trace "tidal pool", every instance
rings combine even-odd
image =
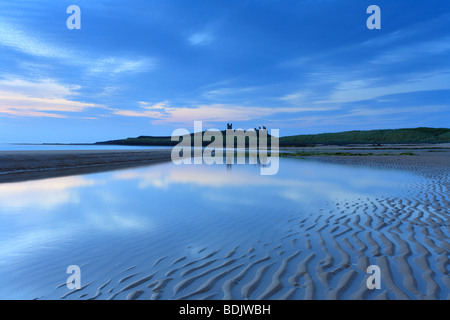
[[[383,248],[385,241],[376,234],[376,225],[364,223],[367,215],[376,214],[371,220],[382,219],[388,222],[390,211],[372,204],[383,199],[400,199],[408,195],[410,186],[422,178],[407,172],[326,164],[308,160],[280,159],[279,173],[273,176],[261,176],[258,165],[176,165],[168,163],[100,173],[21,182],[0,184],[0,299],[180,299],[235,299],[249,298],[276,299],[303,299],[308,293],[308,279],[296,275],[304,263],[315,291],[313,298],[330,298],[328,290],[340,285],[350,271],[354,272],[351,283],[346,285],[346,291],[336,298],[350,298],[362,288],[364,276],[361,253],[369,264],[380,258],[369,249],[357,248],[358,241],[370,246],[365,237],[356,235],[346,241],[345,227],[353,228],[356,220],[357,231],[372,229],[372,239]],[[66,286],[68,265],[78,265],[81,271],[81,291],[69,290]],[[320,274],[332,271],[332,275],[325,284]],[[385,235],[398,251],[395,235]],[[392,260],[391,268],[402,267],[401,262]],[[334,257],[329,266],[323,263],[329,256]],[[398,286],[409,295],[400,278]],[[421,270],[411,266],[413,274]],[[398,278],[394,269],[393,282]],[[387,295],[393,291],[386,288]]]

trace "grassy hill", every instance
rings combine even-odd
[[[329,133],[310,135],[303,135],[289,136],[280,138],[280,145],[286,146],[291,145],[331,144],[335,145],[352,144],[407,144],[430,143],[443,143],[450,142],[450,129],[440,128],[413,128],[411,129],[397,129],[381,130],[359,131],[351,131],[335,133]]]
[[[143,146],[173,146],[177,145],[180,141],[171,141],[171,136],[162,136],[158,137],[152,136],[142,136],[135,138],[131,138],[116,140],[106,141],[102,142],[98,142],[95,144],[106,145],[122,145]],[[204,141],[202,146],[208,146],[212,141]],[[226,145],[225,131],[221,131],[224,138],[223,144]],[[194,144],[194,134],[190,134],[191,138],[191,143]],[[270,135],[268,135],[268,145],[270,145]],[[246,138],[246,147],[249,142],[249,138]]]
[[[396,129],[382,130],[360,131],[351,131],[335,133],[329,133],[310,135],[303,135],[289,136],[280,138],[280,146],[304,146],[320,144],[342,145],[351,144],[407,144],[430,143],[450,143],[450,129],[440,128],[414,128],[412,129]],[[96,144],[109,145],[123,145],[146,146],[174,146],[179,142],[172,142],[170,136],[163,136],[159,137],[151,136],[141,136],[136,138],[131,138],[99,142]],[[209,145],[211,142],[204,142],[204,146]],[[191,141],[193,141],[193,134],[191,134]],[[223,136],[226,133],[222,131]]]
[[[172,142],[170,136],[162,136],[158,137],[152,136],[140,136],[136,138],[131,138],[98,142],[95,144],[106,145],[121,145],[142,146],[173,146],[179,143],[177,142]]]

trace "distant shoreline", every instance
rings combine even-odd
[[[395,129],[368,130],[366,131],[360,130],[348,131],[333,133],[307,134],[279,137],[279,147],[306,147],[329,146],[362,146],[367,145],[373,147],[412,145],[434,145],[450,143],[450,129],[446,128],[436,128],[421,127],[417,128]],[[3,143],[9,145],[48,146],[103,146],[107,145],[118,146],[129,146],[142,147],[151,146],[172,147],[180,143],[177,141],[172,141],[172,136],[138,136],[140,137],[104,141],[89,143]],[[202,147],[208,146],[211,142],[206,141],[202,141]],[[267,144],[271,145],[271,137],[269,134]],[[225,135],[225,131],[221,131],[222,135]],[[194,135],[191,133],[191,142]]]
[[[71,175],[84,174],[146,165],[171,161],[171,148],[163,149],[109,150],[65,150],[53,151],[49,150],[31,151],[0,151],[0,183],[22,181]],[[450,163],[450,144],[444,144],[437,148],[432,145],[418,147],[414,144],[403,148],[409,152],[401,152],[396,148],[389,150],[365,146],[364,148],[337,147],[333,146],[310,148],[280,148],[280,156],[290,158],[306,158],[311,160],[352,163],[379,163],[387,161],[403,163],[405,162],[412,163],[416,161],[433,163]]]
[[[417,128],[395,129],[370,130],[366,131],[359,130],[357,131],[349,131],[333,133],[307,134],[279,137],[279,147],[312,147],[320,145],[333,145],[337,146],[362,145],[366,144],[375,146],[388,145],[417,144],[431,144],[450,143],[450,129],[444,128],[434,128],[421,127]],[[143,146],[174,146],[178,144],[178,141],[172,141],[171,136],[138,136],[140,137],[97,142],[96,145],[120,145]],[[268,139],[267,144],[271,146],[271,137],[268,130]],[[204,147],[211,143],[207,141],[202,141]],[[221,131],[223,137],[225,137],[225,131]],[[191,133],[190,140],[193,141],[193,134]]]

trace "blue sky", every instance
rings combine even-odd
[[[415,1],[313,0],[279,1],[257,0],[222,0],[62,1],[0,1],[0,142],[91,142],[143,135],[170,135],[175,128],[193,129],[193,120],[204,120],[204,128],[225,129],[227,121],[243,129],[263,126],[280,130],[280,135],[426,126],[437,127],[450,127],[450,0]],[[68,30],[66,8],[73,3],[81,8],[81,30]],[[381,30],[368,30],[366,8],[373,3],[381,8]]]

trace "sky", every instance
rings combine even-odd
[[[0,142],[60,143],[100,141],[145,135],[171,135],[176,128],[194,129],[194,121],[203,121],[203,129],[225,129],[228,122],[233,122],[233,128],[247,129],[262,126],[279,130],[280,136],[353,130],[386,129],[420,127],[450,127],[450,0],[345,0],[194,0],[129,0],[125,1],[87,0],[41,0],[0,0]],[[68,29],[66,23],[70,15],[66,11],[70,5],[78,5],[81,11],[81,29]],[[366,23],[371,14],[365,12],[370,5],[377,5],[381,10],[381,29],[368,29]]]

